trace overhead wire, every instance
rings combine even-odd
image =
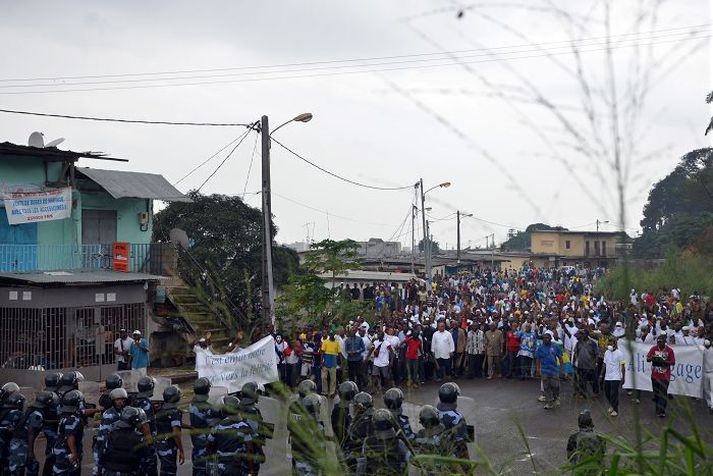
[[[247,173],[243,192],[242,197],[244,199],[249,181],[254,160],[256,154],[258,138],[259,136],[260,135],[256,134],[252,152]]]
[[[311,210],[324,214],[329,217],[337,218],[357,223],[378,226],[388,226],[391,224],[373,222],[363,221],[340,215],[337,215],[326,210],[317,208],[285,196],[276,192],[273,190],[271,194],[298,205]]]
[[[84,116],[61,114],[43,113],[31,111],[14,110],[6,109],[0,109],[0,112],[4,113],[35,116],[79,120],[83,120],[103,122],[128,123],[133,124],[156,125],[187,126],[194,126],[233,127],[246,127],[250,128],[254,124],[240,123],[197,122],[165,121],[129,119],[100,117]]]
[[[199,193],[202,188],[222,167],[233,154],[236,150],[243,142],[252,130],[253,129],[247,129],[242,135],[237,143],[233,148],[219,164],[214,170],[203,182],[196,190]]]
[[[194,173],[198,170],[203,166],[209,162],[219,154],[240,139],[240,135],[228,143],[205,160],[193,168],[187,173],[177,181],[173,183],[174,186],[177,185]]]
[[[330,171],[316,164],[283,144],[272,136],[271,140],[290,153],[294,156],[315,168],[331,176],[340,180],[351,184],[357,186],[374,190],[385,191],[396,191],[409,189],[413,188],[413,184],[399,187],[386,187],[367,184],[350,179],[347,178]]]

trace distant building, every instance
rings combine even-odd
[[[295,242],[283,245],[294,250],[298,253],[307,252],[310,248],[310,243],[304,242]]]
[[[572,266],[576,265],[591,266],[609,266],[614,264],[621,251],[630,240],[623,232],[608,232],[557,230],[540,230],[531,232],[530,250],[533,256],[545,260],[552,266]]]
[[[363,242],[357,242],[359,246],[357,252],[361,258],[387,258],[398,257],[402,251],[400,242],[392,241],[385,241],[379,238],[371,238],[367,241]]]

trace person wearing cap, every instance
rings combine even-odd
[[[144,338],[139,330],[135,330],[132,335],[133,339],[130,349],[131,361],[131,366],[132,370],[137,370],[142,376],[146,376],[148,364],[149,364],[149,342]]]
[[[697,345],[695,337],[690,335],[690,326],[682,326],[682,336],[679,338],[677,335],[675,344],[678,345],[689,346],[693,346]]]
[[[613,334],[616,338],[620,338],[624,336],[625,334],[625,330],[623,325],[622,322],[616,322]]]
[[[710,412],[713,413],[713,349],[710,339],[704,339],[703,362],[703,392],[704,400],[709,409]]]
[[[126,328],[121,328],[119,332],[119,336],[114,343],[114,350],[117,366],[117,371],[128,370],[130,369],[130,350],[133,340],[128,335]]]
[[[578,417],[578,431],[574,433],[569,437],[566,448],[567,458],[570,464],[574,465],[583,464],[587,465],[572,474],[590,474],[594,475],[601,474],[604,468],[604,457],[606,453],[606,442],[602,436],[595,432],[592,418],[589,410],[583,410]]]
[[[668,400],[668,388],[671,377],[671,368],[675,363],[675,355],[673,349],[666,344],[666,336],[662,334],[657,337],[657,344],[651,348],[647,354],[647,362],[651,362],[651,377],[657,416],[664,418]]]

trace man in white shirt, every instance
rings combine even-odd
[[[128,335],[127,329],[123,328],[120,331],[120,336],[114,343],[114,352],[116,357],[117,367],[117,371],[130,370],[129,357],[129,351],[133,340]]]
[[[439,382],[444,378],[444,375],[450,375],[451,357],[455,350],[455,345],[451,333],[445,330],[445,322],[442,320],[438,322],[437,331],[433,333],[431,344],[431,350],[436,361],[437,365],[437,374],[436,381]]]
[[[390,343],[390,339],[379,329],[376,337],[373,342],[373,346],[369,353],[373,355],[372,380],[375,391],[380,391],[385,385],[388,389],[391,385],[391,377],[390,364],[394,354],[394,351]]]
[[[604,363],[602,367],[602,372],[604,375],[604,389],[606,397],[610,405],[608,409],[608,414],[613,417],[618,416],[619,390],[624,382],[624,372],[626,363],[623,353],[617,348],[617,340],[614,338],[610,338],[608,347],[604,354]]]

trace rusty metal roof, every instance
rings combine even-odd
[[[17,273],[4,272],[0,273],[0,282],[5,282],[9,281],[36,284],[82,284],[105,283],[146,281],[167,279],[167,278],[155,275],[144,273],[110,271],[56,271]]]
[[[128,162],[128,160],[109,157],[105,154],[101,152],[94,152],[90,151],[84,152],[79,152],[59,149],[55,147],[47,147],[43,148],[20,145],[8,142],[4,142],[0,144],[0,156],[9,156],[34,158],[52,161],[68,161],[75,162],[80,158],[84,158],[106,160]]]
[[[167,181],[162,175],[156,174],[110,170],[77,167],[76,171],[90,179],[99,185],[115,199],[128,198],[138,198],[168,201],[191,202],[190,198],[183,194]]]

